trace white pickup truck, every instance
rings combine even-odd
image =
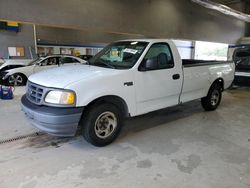
[[[115,42],[107,46],[86,64],[60,67],[35,74],[29,77],[27,85],[27,92],[22,98],[22,109],[29,118],[34,126],[43,131],[56,136],[74,136],[80,126],[82,134],[86,140],[96,146],[104,146],[112,142],[117,136],[122,126],[124,117],[132,117],[197,99],[201,99],[201,104],[205,110],[215,110],[220,103],[222,91],[230,86],[234,78],[234,62],[228,62],[207,61],[191,60],[181,60],[180,56],[175,45],[171,40],[161,39],[141,39],[137,40],[127,40]]]

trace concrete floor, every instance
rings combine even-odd
[[[75,187],[108,187],[135,187],[206,188],[250,188],[250,89],[241,88],[224,92],[221,106],[215,112],[204,112],[198,101],[159,111],[128,120],[120,136],[115,143],[103,148],[96,148],[87,143],[79,136],[72,138],[57,138],[46,135],[38,136],[33,138],[20,140],[0,145],[0,188],[12,188],[16,187],[23,188],[34,187],[38,188]],[[19,100],[24,88],[19,88],[16,92],[16,98],[12,101],[0,101],[0,140],[31,133],[35,131],[25,119],[19,107]]]

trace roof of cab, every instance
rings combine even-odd
[[[125,41],[131,41],[146,42],[158,42],[167,41],[171,41],[171,39],[156,39],[150,38],[147,38],[143,39],[132,39],[120,40],[116,42]]]

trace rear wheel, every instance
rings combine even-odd
[[[26,84],[27,78],[24,76],[20,74],[12,74],[14,75],[10,75],[8,78],[8,84],[14,86],[22,86]]]
[[[108,145],[109,144],[115,140],[119,134],[123,121],[122,115],[120,111],[116,106],[111,104],[106,103],[104,104],[94,105],[84,114],[80,124],[83,126],[83,137],[90,143],[94,145],[99,147]]]
[[[219,84],[215,84],[213,85],[212,85],[209,91],[207,96],[201,99],[201,103],[203,108],[207,111],[211,111],[216,109],[219,105],[221,101],[222,93],[222,88]]]

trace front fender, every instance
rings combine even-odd
[[[79,81],[68,86],[64,89],[69,89],[75,91],[77,98],[77,100],[76,105],[80,107],[81,106],[86,106],[92,102],[93,101],[101,97],[108,96],[116,96],[124,100],[128,108],[129,113],[130,113],[132,117],[136,112],[135,90],[135,86],[134,85],[130,86],[126,86],[124,83],[129,81],[133,81],[133,76],[131,76],[127,71],[127,74],[121,75],[111,76],[95,79],[88,79]]]

